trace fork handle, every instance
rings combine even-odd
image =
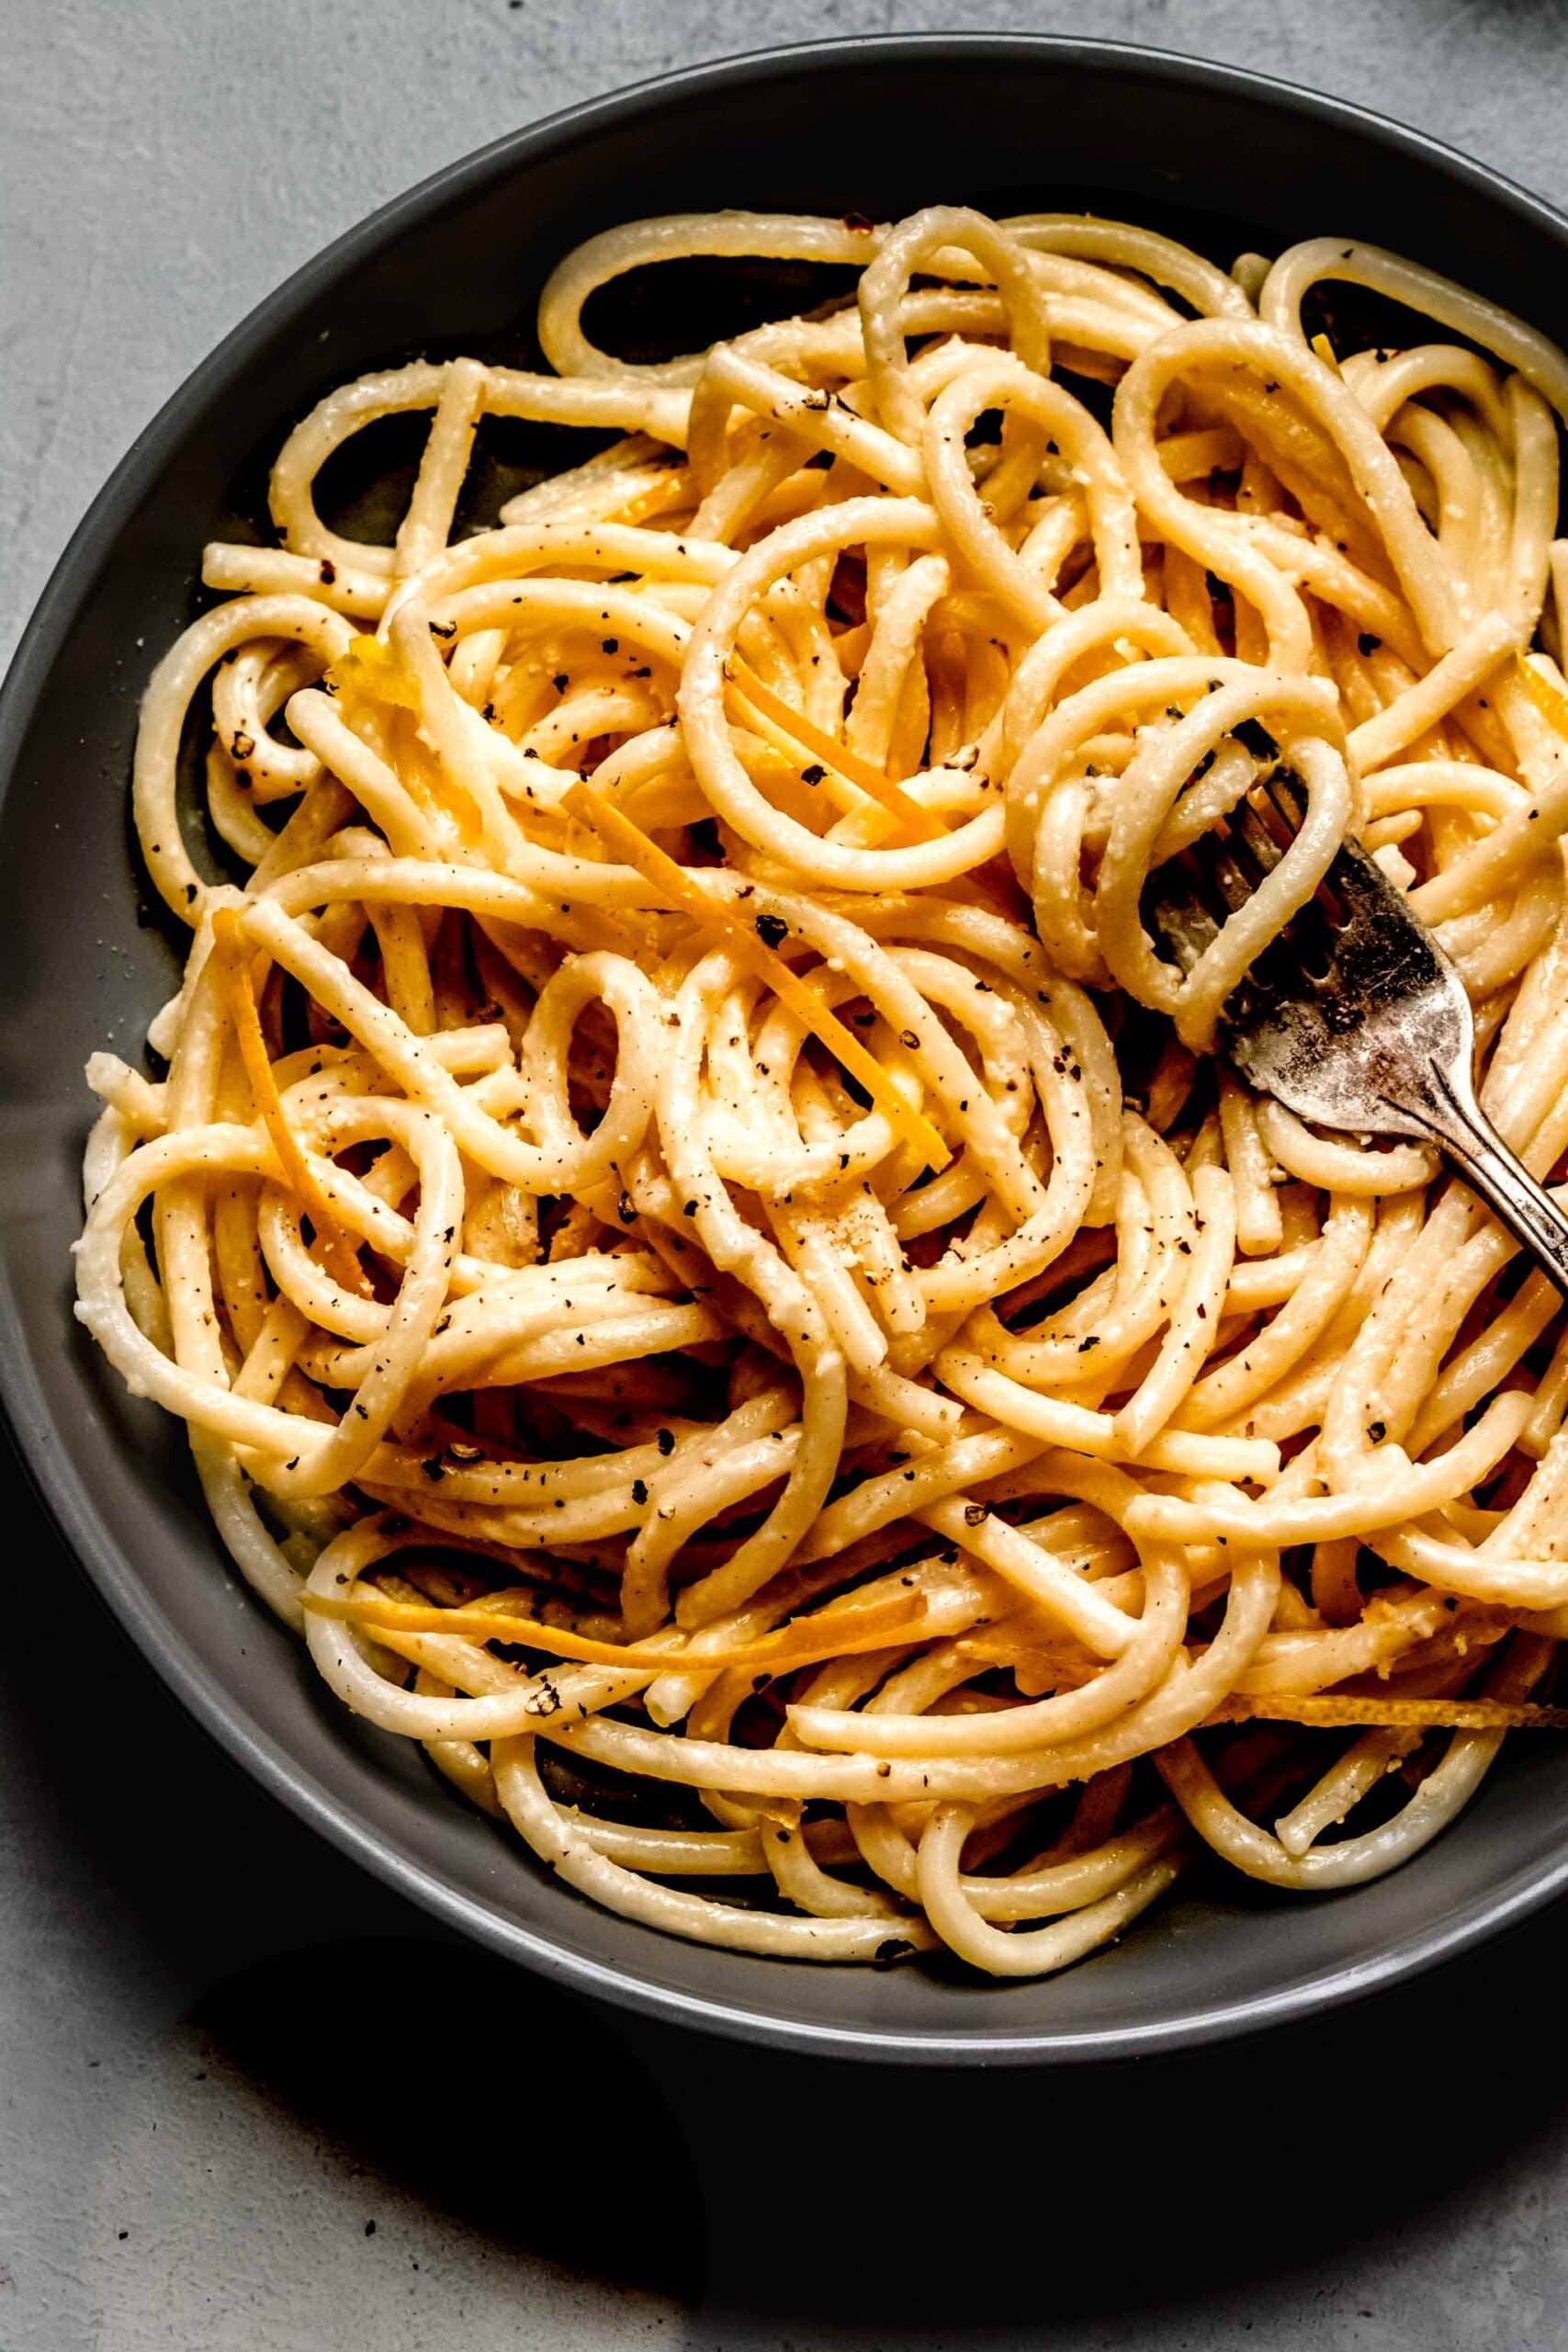
[[[1407,1097],[1396,1105],[1436,1139],[1458,1168],[1467,1184],[1486,1204],[1562,1292],[1568,1296],[1568,1216],[1506,1145],[1476,1103],[1467,1072],[1446,1069],[1435,1060],[1427,1066],[1427,1083],[1417,1099]]]

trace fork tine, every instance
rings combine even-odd
[[[1230,917],[1249,903],[1261,883],[1280,863],[1302,821],[1298,782],[1291,769],[1276,765],[1258,777],[1240,802],[1161,866],[1145,888],[1145,916],[1188,971]],[[1330,933],[1343,920],[1344,907],[1325,890],[1287,926],[1290,944],[1280,942],[1293,967],[1308,957],[1314,985],[1321,984],[1332,949]],[[1280,985],[1277,957],[1265,951],[1264,968],[1248,976],[1254,1007],[1277,997]]]
[[[1190,845],[1163,870],[1173,876],[1179,876],[1186,885],[1186,897],[1203,921],[1216,934],[1232,911],[1229,903],[1218,887],[1210,858],[1199,855]]]
[[[1304,811],[1302,802],[1297,799],[1294,788],[1297,781],[1292,770],[1276,766],[1258,778],[1257,786],[1266,794],[1293,836],[1300,829]]]
[[[1230,821],[1233,833],[1239,835],[1257,862],[1262,875],[1268,875],[1280,861],[1285,852],[1261,814],[1245,798],[1233,812]]]
[[[1212,910],[1201,865],[1186,851],[1159,869],[1145,887],[1143,908],[1145,922],[1169,946],[1184,970],[1190,970],[1204,948],[1219,934],[1225,913],[1223,904],[1218,916]]]
[[[1242,808],[1233,814],[1232,823],[1241,827],[1267,872],[1279,863],[1297,833],[1304,817],[1304,793],[1298,776],[1288,767],[1277,765],[1258,779]],[[1314,891],[1314,903],[1330,930],[1341,927],[1348,912],[1345,893],[1336,886],[1333,867]],[[1285,840],[1280,840],[1279,827],[1284,827]]]
[[[1236,912],[1246,906],[1254,894],[1259,878],[1247,874],[1233,845],[1218,846],[1223,838],[1216,832],[1212,838],[1217,842],[1209,860],[1213,881],[1224,898],[1228,911]]]

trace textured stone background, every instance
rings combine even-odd
[[[0,1687],[0,2352],[448,2352],[675,2346],[742,2352],[948,2346],[1202,2352],[1248,2337],[1276,2352],[1556,2352],[1568,2344],[1568,2129],[1562,2021],[1568,1919],[1552,1916],[1495,1951],[1353,2018],[1190,2064],[1082,2080],[941,2086],[766,2064],[602,2019],[445,1939],[260,1798],[175,1713],[24,1505],[11,1526]],[[899,28],[1086,30],[1252,65],[1365,101],[1444,136],[1561,202],[1568,199],[1568,17],[1558,0],[1101,0],[1099,7],[782,0],[770,11],[721,0],[397,0],[333,7],[308,0],[0,0],[0,650],[8,650],[72,525],[133,435],[209,346],[289,270],[369,209],[453,157],[545,111],[659,70],[778,40]]]

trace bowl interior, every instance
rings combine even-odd
[[[265,1781],[405,1890],[497,1946],[591,1990],[745,2033],[901,2057],[1060,2058],[1131,2053],[1295,2012],[1400,1973],[1540,1900],[1562,1876],[1568,1777],[1549,1743],[1517,1746],[1458,1826],[1410,1867],[1351,1896],[1303,1901],[1201,1880],[1093,1962],[1041,1984],[982,1984],[937,1967],[875,1973],[709,1952],[611,1917],[536,1871],[528,1855],[449,1796],[407,1745],[365,1731],[342,1712],[229,1568],[208,1526],[176,1426],[125,1396],[70,1319],[68,1250],[79,1226],[79,1156],[90,1113],[81,1065],[101,1045],[138,1060],[148,1017],[171,989],[176,966],[135,874],[126,795],[138,696],[153,661],[199,605],[198,549],[209,536],[255,536],[265,525],[265,470],[283,430],[328,387],[369,368],[458,349],[527,362],[536,292],[552,264],[585,233],[646,213],[734,207],[894,215],[936,199],[1007,209],[1105,209],[1168,229],[1218,257],[1338,230],[1395,246],[1494,296],[1568,341],[1568,233],[1545,209],[1440,150],[1342,107],[1230,73],[1088,44],[964,40],[848,43],[696,72],[517,136],[403,199],[310,266],[214,355],[138,444],[72,545],[17,660],[0,727],[0,1367],[14,1432],[55,1514],[114,1609],[192,1708]],[[686,345],[820,296],[799,274],[686,266],[661,283],[656,307],[634,281],[592,321],[627,351]],[[488,439],[475,512],[567,458],[569,435],[531,428]],[[344,514],[369,514],[408,449],[373,437],[326,487]]]

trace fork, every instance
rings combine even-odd
[[[1318,892],[1259,956],[1224,1006],[1216,1042],[1254,1088],[1269,1092],[1299,1116],[1326,1127],[1365,1135],[1424,1139],[1439,1145],[1467,1184],[1568,1295],[1568,1217],[1504,1142],[1476,1102],[1472,1081],[1475,1035],[1469,997],[1452,964],[1372,856],[1348,840],[1333,859]],[[1280,767],[1258,782],[1225,820],[1158,870],[1145,887],[1144,914],[1185,969],[1281,857],[1280,827],[1293,834],[1299,820],[1289,771]]]

